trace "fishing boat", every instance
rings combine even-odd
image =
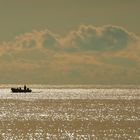
[[[11,91],[14,93],[23,93],[32,92],[32,90],[26,87],[26,86],[25,84],[24,88],[18,87],[20,88],[11,88]]]

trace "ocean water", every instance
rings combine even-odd
[[[94,87],[90,86],[55,86],[35,85],[31,85],[33,92],[31,93],[11,93],[10,87],[16,85],[1,85],[0,88],[0,140],[140,140],[140,88],[119,87],[115,88],[109,86],[107,88],[99,86]]]

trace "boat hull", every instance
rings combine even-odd
[[[27,90],[23,89],[11,88],[11,91],[14,93],[23,93],[32,92],[32,90],[30,89],[25,89]]]

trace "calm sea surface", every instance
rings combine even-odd
[[[86,86],[47,86],[37,85],[39,86],[32,85],[33,93],[11,93],[10,89],[11,85],[1,85],[0,88],[0,140],[140,140],[140,88],[113,88],[111,87],[105,88]]]

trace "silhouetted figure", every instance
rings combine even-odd
[[[24,85],[24,90],[26,90],[26,85]]]

